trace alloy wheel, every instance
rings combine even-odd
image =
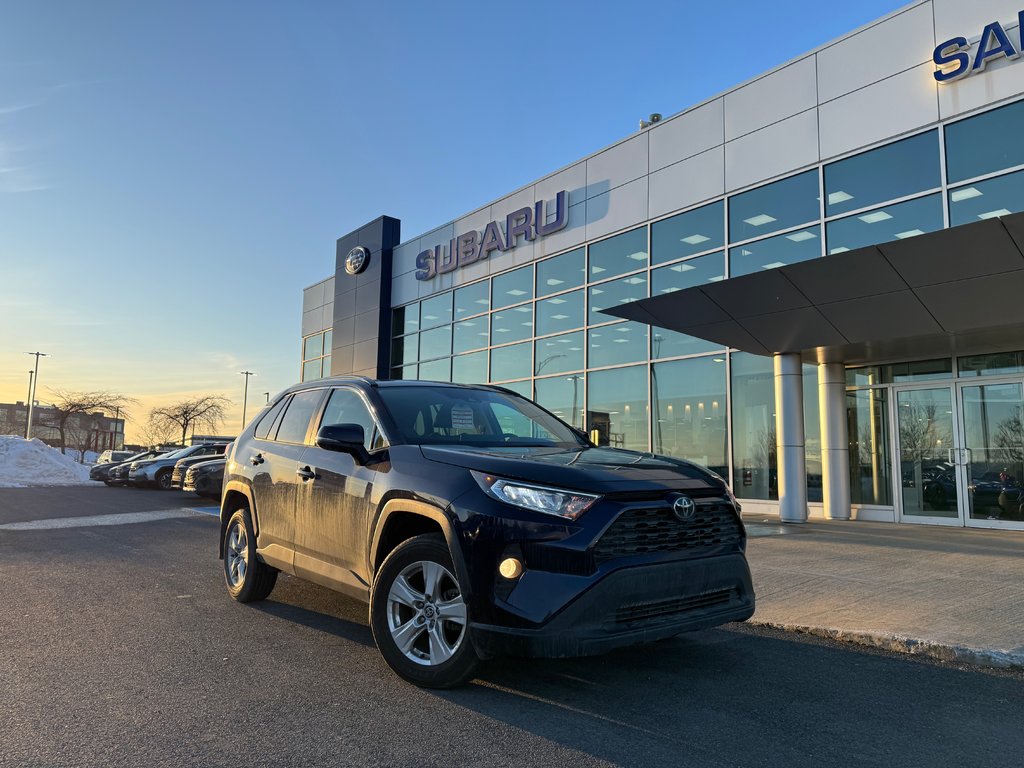
[[[228,535],[226,556],[228,569],[228,579],[232,587],[239,587],[244,581],[248,566],[248,543],[245,528],[241,521],[237,521],[231,528]]]
[[[430,560],[422,560],[411,564],[401,571],[392,584],[387,597],[387,620],[391,636],[400,652],[411,661],[424,666],[436,666],[450,660],[465,640],[467,619],[467,611],[456,579],[445,566]]]

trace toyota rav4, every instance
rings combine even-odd
[[[424,687],[451,687],[469,679],[480,660],[499,654],[548,657],[587,655],[751,617],[755,599],[745,555],[746,536],[734,497],[721,477],[688,461],[598,446],[538,405],[502,387],[337,378],[293,386],[277,397],[241,434],[228,455],[222,496],[220,551],[229,595],[241,603],[267,598],[280,571],[330,587],[368,603],[370,628],[382,656],[399,676]]]

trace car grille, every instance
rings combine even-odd
[[[622,606],[613,613],[612,620],[619,624],[631,624],[639,622],[652,623],[662,619],[670,619],[681,613],[713,609],[730,604],[735,594],[735,590],[723,589],[692,596]]]
[[[621,513],[597,543],[594,552],[597,563],[620,557],[661,552],[696,552],[739,544],[743,536],[742,527],[731,504],[725,500],[698,500],[695,514],[691,519],[683,521],[676,518],[669,506],[628,509]]]

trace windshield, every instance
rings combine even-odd
[[[389,386],[380,388],[378,392],[399,431],[404,442],[412,444],[444,445],[449,444],[496,447],[533,446],[577,448],[583,444],[582,439],[567,425],[524,398],[492,390],[439,386]]]

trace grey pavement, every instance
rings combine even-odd
[[[814,521],[801,525],[780,525],[777,520],[758,514],[746,520],[750,536],[748,554],[758,600],[754,623],[817,634],[895,650],[990,665],[1024,665],[1024,532],[983,530],[857,521]]]

